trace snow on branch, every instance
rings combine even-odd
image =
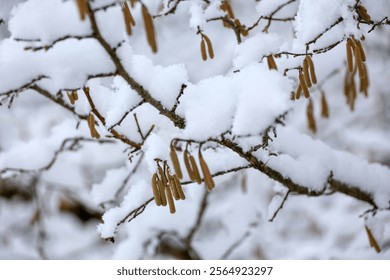
[[[32,113],[21,113],[20,108],[31,102],[40,108],[49,104],[65,109],[61,114],[50,107],[49,116],[59,115],[53,121],[19,133],[8,124],[0,133],[9,133],[9,137],[0,138],[0,176],[50,173],[61,159],[60,155],[71,150],[75,155],[83,142],[116,143],[126,157],[117,156],[116,151],[104,155],[108,172],[83,180],[90,185],[98,207],[108,207],[97,229],[101,237],[115,242],[120,225],[125,231],[129,222],[140,226],[139,216],[155,217],[144,224],[146,228],[153,228],[153,222],[166,221],[168,211],[153,206],[168,206],[170,213],[177,215],[192,213],[183,226],[158,225],[157,232],[129,238],[139,250],[147,248],[157,239],[161,244],[167,235],[181,244],[182,251],[169,244],[169,250],[200,259],[195,236],[202,232],[215,193],[232,190],[220,190],[225,180],[236,187],[235,176],[248,169],[264,174],[263,183],[269,180],[285,187],[285,196],[269,221],[274,219],[292,196],[321,197],[339,193],[361,202],[373,211],[388,210],[390,206],[390,169],[384,165],[370,162],[333,146],[322,128],[341,119],[347,119],[345,109],[357,112],[370,106],[370,96],[388,90],[375,74],[375,54],[371,51],[384,43],[374,34],[388,32],[389,18],[366,1],[320,0],[314,5],[310,0],[260,1],[248,4],[250,11],[238,1],[196,1],[168,0],[157,6],[157,1],[92,1],[30,0],[15,7],[8,24],[10,35],[0,43],[0,104],[9,101],[9,111],[21,115],[21,119],[31,118]],[[260,224],[261,211],[257,208],[255,216],[246,227],[220,255],[227,258],[245,242]],[[47,146],[46,153],[27,164],[15,147],[22,147],[32,159],[35,148],[42,143]],[[365,227],[371,246],[380,252],[373,224]],[[226,213],[230,203],[218,202]],[[98,146],[91,154],[101,156]],[[64,118],[77,118],[77,124]],[[196,184],[206,186],[194,190]],[[320,103],[321,113],[315,110]],[[197,212],[191,207],[198,204]],[[365,37],[370,32],[373,39]]]

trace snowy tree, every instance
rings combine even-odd
[[[390,168],[389,116],[390,86],[387,79],[390,75],[390,2],[385,0],[256,0],[130,0],[22,0],[1,2],[0,85],[0,258],[121,258],[138,259],[161,258],[193,259],[242,258],[390,258]]]

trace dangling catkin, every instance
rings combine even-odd
[[[381,249],[376,240],[370,229],[366,226],[365,227],[368,237],[371,248],[372,246],[378,254],[379,253],[381,252]]]
[[[211,191],[215,186],[215,184],[210,172],[207,164],[203,157],[200,148],[198,153],[199,161],[204,178],[205,184],[208,191]]]
[[[147,40],[153,52],[156,53],[157,51],[157,45],[155,36],[155,32],[153,20],[152,16],[150,14],[147,9],[145,5],[142,5],[142,13],[145,27],[147,38]]]
[[[90,130],[91,137],[94,138],[98,139],[100,138],[100,134],[97,131],[95,127],[95,123],[94,114],[92,113],[90,113],[87,120],[88,121],[88,125]]]
[[[205,61],[206,60],[207,60],[206,45],[204,40],[202,38],[200,47],[202,59]]]
[[[356,63],[358,68],[359,74],[360,79],[364,79],[366,74],[362,55],[360,49],[356,44],[354,49],[355,59]]]
[[[317,79],[315,71],[314,64],[310,56],[306,56],[306,61],[307,59],[310,73],[311,80],[313,84],[317,84]]]
[[[195,177],[194,172],[192,169],[189,158],[190,156],[188,151],[186,151],[188,150],[184,151],[183,155],[184,159],[184,161],[188,174],[191,181],[195,181]]]
[[[357,40],[356,42],[356,46],[359,48],[362,60],[362,61],[366,61],[366,55],[364,49],[360,40]]]
[[[175,173],[178,177],[180,179],[184,178],[183,177],[180,165],[175,149],[173,145],[171,145],[170,152],[170,156],[172,164],[174,168]]]
[[[310,98],[308,103],[307,110],[307,122],[309,130],[311,130],[314,134],[317,131],[316,124],[314,116],[314,110],[313,103],[311,99]]]
[[[307,60],[307,57],[306,57],[303,62],[303,73],[307,87],[310,88],[312,87],[312,85],[309,72],[309,64]]]
[[[158,185],[157,180],[158,182],[158,177],[156,173],[154,174],[153,175],[151,181],[152,185],[152,189],[155,202],[157,206],[161,206],[161,199],[160,194],[158,189]]]
[[[278,70],[276,63],[273,57],[273,55],[269,55],[268,57],[267,55],[267,61],[269,70],[275,69],[273,70]]]
[[[180,181],[176,175],[173,175],[173,179],[175,180],[175,185],[178,192],[179,196],[181,200],[185,200],[185,198],[186,198],[180,182]]]
[[[202,37],[205,41],[206,42],[209,55],[210,59],[213,59],[214,57],[214,53],[211,41],[208,36],[207,36],[204,34],[202,34]]]
[[[201,184],[201,179],[198,167],[197,166],[196,162],[193,156],[191,155],[190,154],[189,158],[191,166],[192,169],[195,177],[196,182],[199,184]]]
[[[351,41],[352,42],[350,38],[347,39],[346,47],[347,61],[348,71],[351,72],[353,71],[353,57],[352,52],[353,48],[352,45]]]
[[[310,96],[309,90],[306,84],[304,75],[301,71],[299,74],[299,79],[301,87],[304,93],[304,96],[307,98],[311,97]]]
[[[169,186],[171,189],[173,196],[175,200],[179,200],[180,198],[176,185],[176,183],[173,177],[171,176],[169,179]]]
[[[170,212],[172,214],[174,214],[176,211],[174,202],[171,190],[169,187],[166,187],[165,190],[168,203]]]
[[[80,18],[81,20],[85,20],[86,16],[88,12],[88,5],[87,0],[77,0],[77,4],[79,12]]]
[[[368,96],[368,92],[369,80],[367,70],[365,64],[364,66],[365,70],[365,74],[366,74],[364,78],[362,79],[360,79],[360,87],[359,91],[365,93],[363,94],[367,97]]]
[[[167,184],[167,179],[165,174],[161,166],[158,166],[158,172],[159,174],[161,179],[160,179],[165,187]]]
[[[300,99],[301,94],[302,92],[302,88],[300,83],[299,82],[298,87],[295,94],[295,98],[296,100]]]
[[[132,33],[132,26],[135,26],[135,22],[130,10],[128,2],[127,1],[123,4],[122,9],[123,15],[127,33],[130,36]]]
[[[325,94],[322,90],[321,92],[321,116],[324,118],[329,118],[329,112],[328,105]]]
[[[161,204],[162,206],[166,206],[167,205],[167,201],[165,191],[166,185],[164,185],[161,179],[159,180],[157,180],[157,184],[161,199]]]
[[[357,94],[355,80],[353,76],[352,76],[350,81],[350,85],[349,100],[350,103],[349,103],[351,111],[354,111],[355,99],[356,101]]]

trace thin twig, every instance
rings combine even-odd
[[[285,195],[280,205],[273,215],[269,220],[269,222],[273,222],[279,212],[283,207],[290,193],[290,190],[288,190]]]

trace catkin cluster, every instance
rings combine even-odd
[[[249,32],[245,25],[242,25],[239,19],[235,17],[233,10],[228,0],[223,0],[220,6],[220,9],[226,13],[227,19],[231,20],[230,21],[230,24],[224,20],[223,21],[223,26],[229,29],[233,28],[239,32],[241,36],[246,36],[250,33]]]
[[[196,182],[200,185],[202,181],[198,166],[194,157],[186,148],[183,154],[183,160],[189,177],[192,182]],[[211,174],[208,166],[202,154],[200,145],[198,153],[198,158],[200,166],[203,176],[206,187],[209,192],[215,187],[215,185],[213,178]],[[175,146],[175,142],[173,141],[170,148],[170,156],[172,163],[174,167],[175,173],[178,177],[178,178],[182,179],[183,175],[176,151]]]
[[[214,57],[214,53],[211,41],[209,38],[209,37],[202,33],[201,36],[201,43],[200,47],[202,58],[204,61],[208,59],[207,58],[206,45],[207,45],[208,54],[210,59],[213,59]]]
[[[169,206],[170,213],[174,214],[176,211],[174,200],[183,200],[186,198],[181,185],[180,180],[177,175],[171,175],[169,171],[169,167],[165,161],[162,168],[159,162],[157,164],[158,166],[157,171],[152,177],[152,189],[155,202],[157,206]]]
[[[299,71],[299,84],[297,90],[296,89],[295,99],[299,99],[301,95],[302,91],[303,92],[305,97],[308,98],[310,97],[309,87],[310,88],[317,83],[317,79],[315,71],[314,64],[310,56],[306,54],[305,60],[304,58],[303,64]]]
[[[356,7],[356,11],[358,15],[360,21],[362,21],[368,23],[372,23],[372,21],[370,15],[368,13],[367,9],[362,5],[357,5]]]
[[[157,50],[157,45],[156,36],[153,19],[146,6],[142,3],[142,16],[143,18],[147,41],[153,52],[156,53],[158,49]],[[132,30],[136,23],[133,16],[131,12],[130,6],[135,6],[135,0],[126,0],[122,5],[122,12],[127,34],[132,36]],[[81,20],[85,20],[87,15],[89,14],[88,0],[76,0],[77,6]]]
[[[357,95],[357,87],[355,82],[355,78],[357,73],[359,74],[359,79],[360,83],[359,88],[359,92],[363,93],[366,96],[368,96],[368,90],[369,82],[367,70],[365,63],[366,57],[362,44],[360,40],[357,40],[352,36],[347,39],[346,46],[347,70],[344,81],[344,96],[345,94],[347,104],[349,105],[351,110],[354,110],[354,106]]]

